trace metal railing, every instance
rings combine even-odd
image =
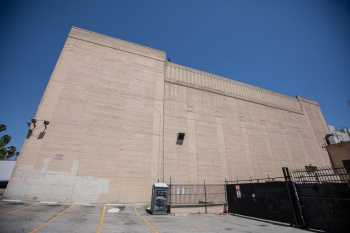
[[[342,168],[335,168],[325,167],[321,168],[313,167],[306,167],[303,169],[296,169],[291,171],[292,180],[296,183],[304,184],[311,183],[349,183],[350,181],[350,175],[345,168],[341,167]]]
[[[202,183],[204,184],[169,184],[170,193],[169,194],[169,204],[170,208],[179,207],[204,207],[207,213],[207,207],[210,206],[226,205],[225,190],[225,184],[208,184]]]
[[[282,177],[275,177],[257,178],[244,179],[230,180],[226,180],[225,183],[228,184],[234,184],[251,183],[265,183],[270,182],[285,181],[285,177],[281,176]]]

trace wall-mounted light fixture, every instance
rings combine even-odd
[[[50,122],[46,120],[43,121],[44,127],[44,128],[42,132],[40,132],[39,136],[38,134],[38,139],[41,139],[45,136],[47,127],[48,126]]]
[[[44,127],[44,128],[39,134],[37,138],[38,139],[42,139],[45,135],[47,128],[50,122],[46,120],[38,120],[33,118],[30,122],[27,122],[28,130],[26,138],[29,139],[32,135],[36,127],[38,122],[42,122]]]
[[[36,127],[37,120],[33,118],[30,122],[27,122],[28,130],[26,138],[28,138],[26,139],[30,138],[33,132],[33,131]]]

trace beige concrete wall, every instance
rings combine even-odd
[[[150,194],[151,185],[158,177],[162,149],[163,93],[164,82],[163,75],[165,54],[161,52],[82,30],[73,28],[66,42],[39,107],[35,117],[42,127],[42,120],[49,120],[50,124],[43,140],[36,139],[40,129],[35,130],[32,137],[26,141],[7,191],[5,195],[15,198],[38,200],[72,202],[143,202]]]
[[[197,89],[204,90],[208,92],[220,94],[238,99],[246,100],[250,102],[258,103],[263,105],[298,113],[302,112],[300,107],[295,98],[284,95],[243,83],[216,75],[172,63],[167,63],[165,79],[168,83],[172,83],[180,85],[189,86]]]
[[[308,164],[323,166],[329,165],[328,153],[322,147],[322,141],[327,130],[325,123],[318,104],[300,98],[298,99],[281,95],[234,81],[230,81],[210,74],[169,63],[167,67],[165,89],[165,174],[166,178],[178,183],[202,183],[204,179],[209,183],[221,183],[225,178],[230,179],[262,178],[267,177],[282,176],[281,167],[303,167]],[[178,132],[186,133],[184,145],[176,145],[176,137]]]
[[[146,202],[150,200],[151,184],[164,176],[167,182],[171,176],[174,183],[202,183],[204,178],[208,183],[223,183],[224,179],[240,179],[252,177],[281,176],[281,166],[300,167],[310,163],[320,166],[329,164],[327,154],[321,146],[325,130],[325,123],[318,104],[301,98],[297,99],[203,72],[166,62],[164,52],[101,35],[73,27],[68,37],[35,116],[39,123],[31,138],[26,141],[5,195],[10,198],[33,200],[90,203],[102,202],[117,203]],[[37,136],[43,129],[43,120],[50,121],[45,137],[39,140]],[[176,145],[177,132],[187,133],[183,146]]]

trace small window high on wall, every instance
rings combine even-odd
[[[178,133],[177,135],[177,139],[176,144],[179,145],[183,145],[183,142],[185,137],[185,133]]]

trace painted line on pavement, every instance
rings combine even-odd
[[[68,206],[60,210],[54,214],[44,223],[35,228],[31,231],[28,233],[35,233],[39,232],[46,227],[51,223],[57,218],[62,215],[71,207],[73,206],[71,205],[72,206]]]
[[[106,209],[106,205],[104,205],[102,209],[100,214],[99,223],[96,230],[96,233],[102,233],[103,228],[104,224],[105,215]]]
[[[154,224],[150,221],[149,221],[138,212],[136,207],[134,205],[134,210],[137,216],[148,226],[152,233],[160,233],[159,229],[157,228],[155,224]]]

